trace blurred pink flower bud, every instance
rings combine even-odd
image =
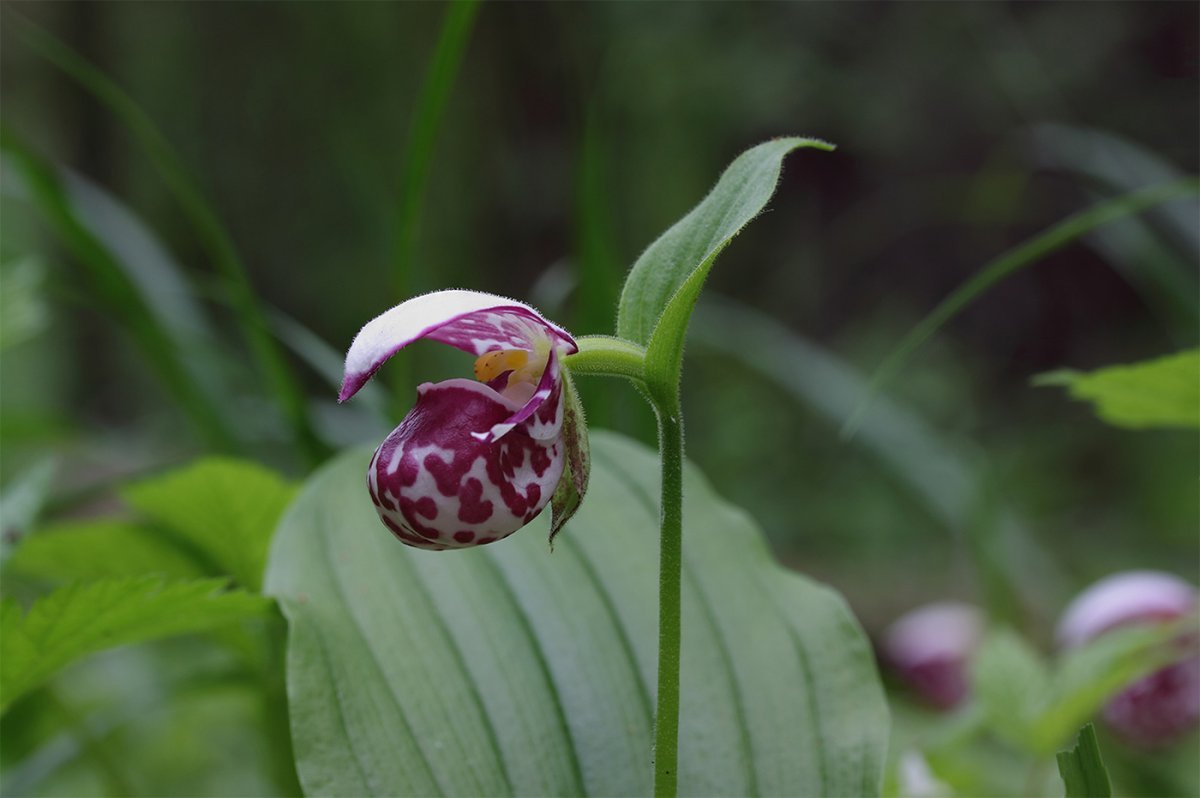
[[[904,683],[930,704],[941,709],[951,709],[965,698],[968,692],[967,664],[981,642],[984,628],[984,617],[978,608],[961,602],[941,602],[924,606],[911,611],[894,622],[885,633],[883,652],[885,660],[893,666]]]
[[[1196,609],[1197,591],[1192,585],[1174,575],[1151,571],[1136,571],[1111,575],[1092,585],[1073,600],[1064,613],[1058,627],[1058,640],[1064,648],[1077,647],[1113,629],[1133,624],[1161,623],[1188,615]],[[1179,661],[1133,683],[1108,702],[1103,712],[1104,719],[1115,731],[1132,744],[1149,747],[1167,744],[1196,727],[1200,717],[1200,652],[1196,649],[1200,638],[1194,633],[1183,635],[1179,641],[1182,656]]]

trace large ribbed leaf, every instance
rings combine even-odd
[[[317,795],[648,795],[652,788],[651,748],[656,658],[657,546],[657,459],[651,451],[613,434],[593,433],[591,487],[586,501],[559,537],[553,554],[546,548],[546,513],[526,531],[495,545],[466,551],[427,553],[402,546],[379,524],[363,483],[369,451],[347,452],[312,478],[280,524],[268,568],[267,591],[278,598],[290,623],[288,658],[289,693],[298,770],[307,793]],[[865,795],[877,793],[889,722],[868,643],[840,596],[773,563],[758,529],[745,513],[720,500],[693,470],[686,477],[680,792],[686,795]]]

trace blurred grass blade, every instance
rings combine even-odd
[[[619,261],[614,249],[614,236],[606,186],[609,165],[605,157],[603,132],[600,127],[597,104],[595,99],[588,108],[577,168],[576,223],[577,254],[575,264],[578,277],[575,299],[575,332],[582,334],[609,334],[612,328],[614,311],[619,295]]]
[[[1146,303],[1173,326],[1177,337],[1184,345],[1192,343],[1200,317],[1200,284],[1194,264],[1200,256],[1200,227],[1195,223],[1200,214],[1200,199],[1179,201],[1157,208],[1144,219],[1130,217],[1093,231],[1085,240],[1120,270],[1125,278],[1144,296]],[[1137,144],[1104,131],[1057,124],[1035,125],[1028,134],[1032,157],[1039,166],[1081,177],[1087,194],[1095,199],[1181,179],[1185,174],[1166,161]]]
[[[50,313],[44,300],[46,276],[46,270],[43,264],[34,258],[27,258],[0,263],[0,353],[40,334],[49,325]]]
[[[299,359],[310,367],[331,389],[334,397],[341,386],[344,367],[344,353],[336,349],[316,333],[294,318],[276,309],[270,309],[268,316],[274,335],[289,348]],[[356,395],[356,404],[360,407],[369,410],[380,422],[387,423],[388,411],[384,388],[377,382],[370,382],[363,386]],[[343,413],[351,408],[343,407]]]
[[[432,55],[416,106],[405,152],[398,217],[398,228],[393,271],[393,289],[395,297],[404,298],[420,290],[412,283],[412,264],[426,186],[443,113],[458,72],[479,4],[478,0],[453,0],[447,6],[440,34]]]
[[[225,423],[239,440],[245,440],[244,428],[225,402],[236,384],[233,366],[240,365],[225,358],[204,309],[192,290],[180,265],[141,220],[122,202],[99,186],[67,169],[60,169],[63,185],[72,210],[81,222],[113,256],[114,263],[122,269],[145,300],[146,305],[177,350],[187,354],[183,365],[196,385],[221,412]]]
[[[1005,616],[1020,595],[1033,603],[1053,605],[1066,598],[1054,592],[1067,582],[1050,556],[1035,540],[1024,523],[1011,508],[997,507],[994,522],[981,529],[977,522],[978,506],[985,494],[983,453],[964,442],[939,434],[915,414],[881,396],[863,420],[858,442],[873,452],[892,473],[910,488],[950,533],[958,535],[970,529],[970,553],[990,594],[989,601],[994,615]],[[691,346],[730,357],[812,409],[837,430],[868,393],[867,379],[839,358],[762,313],[727,298],[710,295],[699,303],[689,335]]]
[[[868,394],[860,403],[843,428],[843,436],[850,437],[854,435],[870,402],[899,371],[914,351],[950,319],[994,285],[1022,268],[1032,265],[1051,253],[1103,225],[1144,211],[1159,204],[1200,193],[1200,179],[1189,178],[1141,190],[1101,203],[1067,218],[1037,236],[1010,250],[993,260],[937,306],[912,329],[885,359],[872,377]]]
[[[1090,179],[1111,192],[1126,193],[1183,179],[1186,175],[1162,158],[1137,144],[1105,131],[1050,123],[1035,125],[1029,133],[1035,159],[1041,167],[1072,172]],[[1200,230],[1195,222],[1200,212],[1200,199],[1183,201],[1155,210],[1154,217],[1160,217],[1178,244],[1191,256],[1200,255]]]
[[[220,407],[187,369],[188,353],[181,350],[156,316],[152,307],[113,255],[77,216],[61,180],[53,168],[39,159],[21,144],[9,130],[0,132],[0,147],[8,157],[8,162],[20,178],[29,198],[40,210],[88,274],[94,294],[124,326],[142,350],[162,381],[209,445],[224,451],[236,449],[235,439],[223,417]]]
[[[41,514],[51,491],[56,471],[55,462],[48,457],[39,460],[8,481],[0,495],[0,565],[4,564],[11,554],[12,550],[30,530]]]
[[[165,138],[145,112],[114,82],[51,34],[15,13],[8,18],[17,25],[24,41],[40,54],[78,82],[127,127],[177,200],[223,280],[228,299],[236,315],[241,331],[291,427],[297,445],[312,464],[318,463],[328,452],[327,447],[318,439],[309,419],[305,396],[269,331],[246,270],[227,231]]]
[[[1112,794],[1109,777],[1101,756],[1093,724],[1088,723],[1080,730],[1076,744],[1072,749],[1057,753],[1056,758],[1059,771],[1064,783],[1066,798],[1109,798]]]

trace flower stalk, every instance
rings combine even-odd
[[[679,396],[679,364],[665,375],[647,376],[646,350],[632,342],[605,336],[590,336],[577,339],[579,351],[564,358],[564,366],[573,373],[625,377],[631,379],[651,402],[657,416],[661,465],[659,610],[657,696],[654,751],[654,795],[660,798],[672,798],[677,794],[681,645],[682,499],[683,463],[683,424]]]
[[[654,795],[660,798],[673,798],[677,791],[677,779],[681,644],[682,503],[683,433],[682,418],[677,401],[673,407],[664,408],[657,405],[661,467],[661,484],[658,677],[654,759]]]

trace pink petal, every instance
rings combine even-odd
[[[484,384],[464,379],[455,379],[419,386],[416,406],[379,447],[368,470],[368,488],[383,523],[404,543],[426,549],[462,548],[500,540],[531,521],[547,505],[565,466],[561,441],[556,437],[541,441],[528,434],[538,420],[520,422],[501,438],[488,442],[471,433],[496,427],[522,409]]]
[[[1196,589],[1186,581],[1168,573],[1152,571],[1130,571],[1111,575],[1093,584],[1074,599],[1065,611],[1058,626],[1057,636],[1060,644],[1068,648],[1079,646],[1106,631],[1125,624],[1141,621],[1166,620],[1182,616],[1193,610],[1197,599]]]
[[[910,611],[892,624],[887,630],[883,643],[884,658],[894,667],[901,679],[920,696],[935,706],[944,709],[953,708],[965,698],[969,690],[967,674],[970,660],[981,643],[985,624],[983,613],[974,606],[959,602],[938,602]]]
[[[551,337],[566,355],[579,350],[570,334],[546,319],[532,307],[518,301],[486,293],[463,290],[445,290],[414,297],[392,308],[366,324],[355,338],[347,354],[344,378],[338,401],[345,401],[360,389],[386,360],[407,345],[422,338],[431,338],[477,356],[500,349],[522,349],[532,351],[538,337]]]

